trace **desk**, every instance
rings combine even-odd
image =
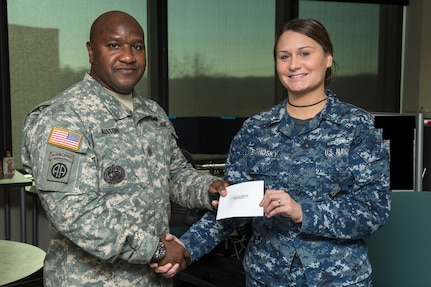
[[[0,284],[1,286],[21,280],[25,278],[32,278],[28,276],[34,275],[43,268],[43,263],[46,253],[41,249],[35,246],[25,243],[8,240],[0,240]]]
[[[14,176],[4,175],[0,175],[0,189],[4,190],[5,219],[5,236],[8,241],[10,238],[10,214],[9,197],[9,193],[11,188],[20,188],[20,207],[21,217],[20,215],[21,222],[20,226],[21,230],[21,241],[26,242],[26,218],[25,195],[25,186],[32,186],[32,180],[26,177],[16,170]]]

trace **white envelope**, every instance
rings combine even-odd
[[[263,207],[259,206],[264,194],[264,183],[263,179],[258,181],[252,181],[231,185],[227,187],[227,196],[223,197],[220,197],[219,202],[216,220],[235,217],[252,217],[263,216]]]

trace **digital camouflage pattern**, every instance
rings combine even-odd
[[[282,189],[301,205],[303,213],[303,223],[298,224],[280,215],[271,218],[259,217],[253,219],[253,235],[249,243],[243,263],[246,271],[248,286],[289,286],[289,273],[292,260],[296,253],[303,266],[308,286],[355,286],[371,284],[371,267],[364,239],[369,236],[386,222],[390,212],[389,143],[382,139],[382,131],[375,128],[372,115],[357,107],[340,101],[331,91],[327,89],[328,99],[325,108],[302,129],[298,130],[285,108],[286,100],[274,107],[247,120],[232,142],[226,167],[225,179],[234,183],[264,179],[265,189]],[[216,222],[214,214],[208,213],[181,237],[194,260],[208,252],[239,225],[244,223],[246,219],[229,219]]]
[[[124,107],[87,73],[84,80],[65,91],[53,99],[42,104],[25,118],[22,151],[23,166],[34,176],[41,202],[47,214],[53,234],[44,264],[45,286],[65,287],[80,286],[171,286],[173,281],[156,274],[148,265],[159,240],[158,235],[169,233],[170,199],[184,206],[211,209],[207,187],[217,178],[198,172],[189,165],[177,145],[175,132],[163,109],[153,101],[133,94],[134,112]]]

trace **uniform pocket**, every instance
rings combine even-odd
[[[348,191],[353,184],[354,178],[349,168],[349,148],[346,146],[335,145],[337,146],[328,145],[324,151],[324,156],[316,159],[316,167],[317,187],[319,191],[319,196],[317,197],[321,200],[328,199],[334,199]]]
[[[252,176],[254,180],[264,180],[266,183],[272,179],[276,178],[279,172],[279,160],[276,158],[257,156],[247,156],[247,163],[248,173]]]
[[[96,160],[99,177],[99,186],[100,192],[108,193],[112,190],[118,193],[125,193],[129,189],[125,188],[132,182],[134,174],[129,160],[124,152],[131,148],[124,142],[120,134],[93,134],[94,148],[96,155]]]

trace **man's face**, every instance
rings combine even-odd
[[[131,93],[137,83],[144,74],[146,66],[146,61],[144,37],[143,31],[140,25],[131,18],[121,14],[117,15],[113,15],[98,24],[94,29],[91,41],[87,43],[87,48],[89,55],[89,60],[92,66],[90,73],[101,85],[115,92],[123,94],[127,94]]]

